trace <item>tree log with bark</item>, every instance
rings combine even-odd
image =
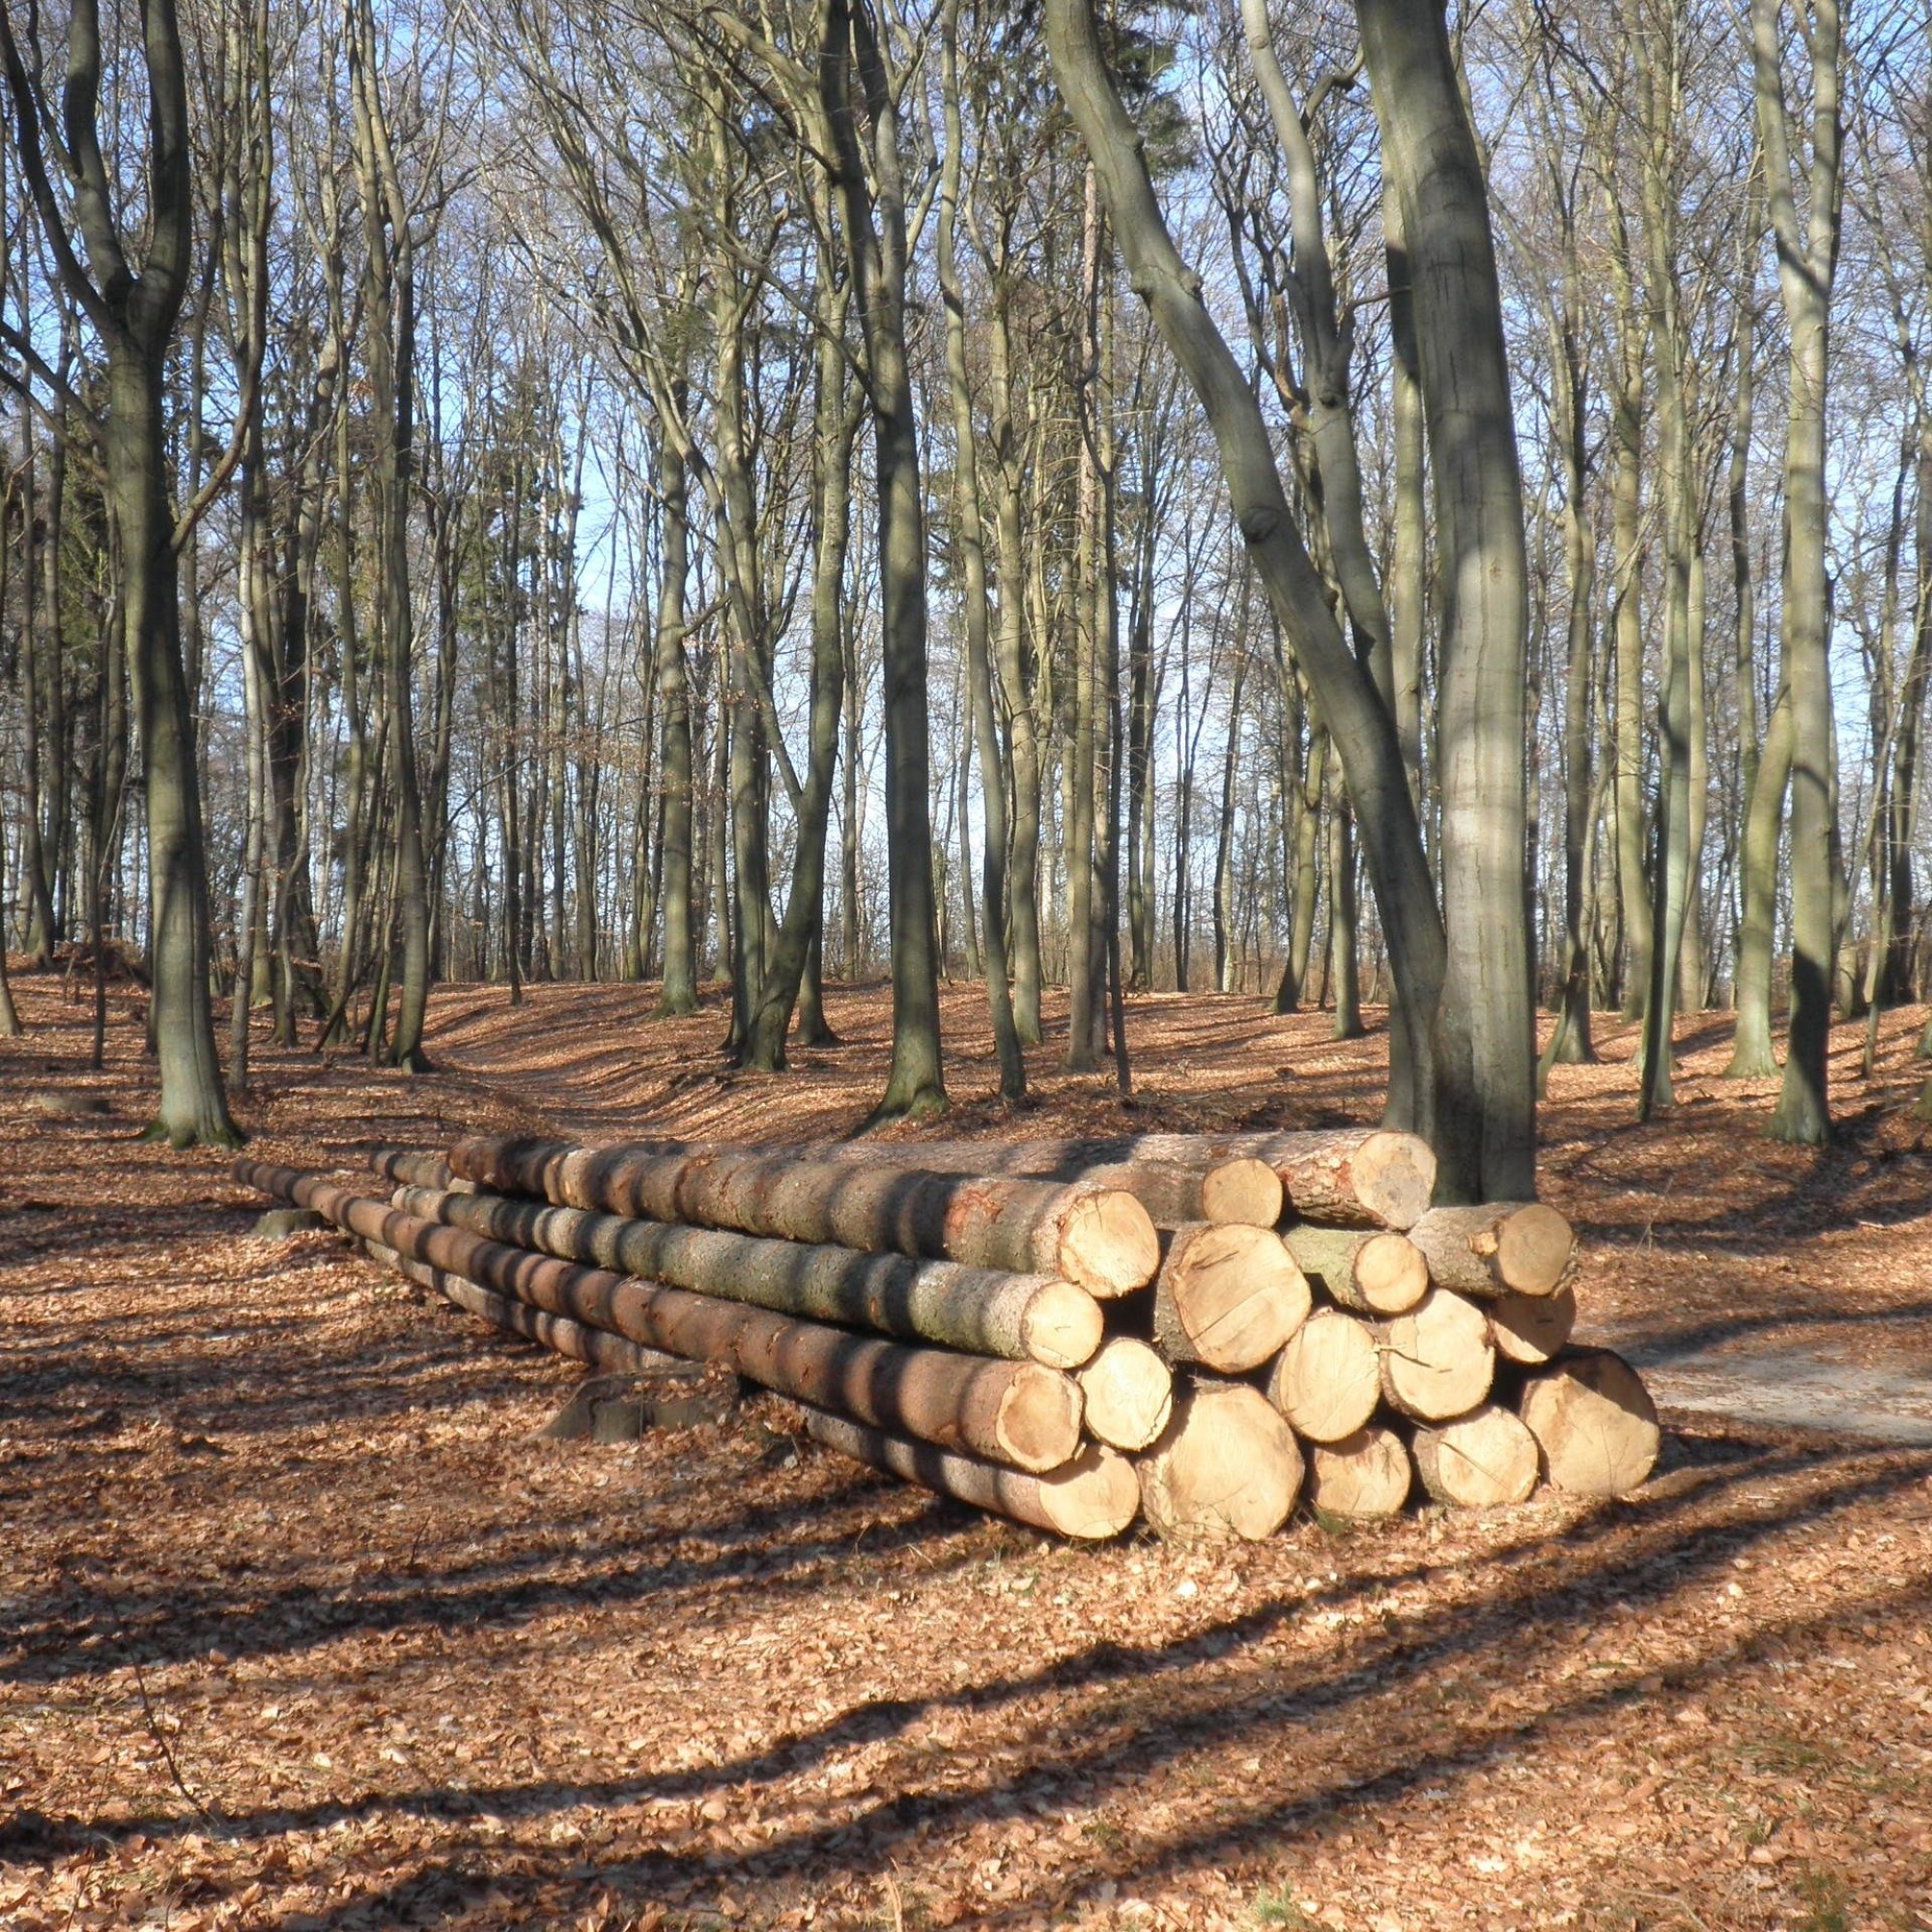
[[[866,1423],[1035,1471],[1056,1468],[1076,1454],[1081,1421],[1081,1395],[1071,1378],[1035,1363],[1012,1363],[888,1342],[524,1251],[453,1228],[405,1215],[384,1202],[355,1194],[318,1174],[243,1160],[234,1170],[243,1183],[316,1210],[340,1228],[545,1310],[689,1359],[725,1361],[762,1387],[850,1413]]]
[[[622,1217],[493,1195],[404,1187],[393,1195],[393,1205],[405,1213],[467,1230],[494,1240],[789,1315],[1011,1360],[1035,1360],[1058,1369],[1078,1368],[1099,1348],[1103,1328],[1099,1306],[1086,1292],[1054,1277],[1007,1273],[982,1268]]]
[[[1157,1234],[1145,1209],[1129,1194],[1086,1183],[942,1175],[899,1168],[816,1162],[761,1151],[672,1154],[508,1137],[466,1139],[451,1150],[451,1166],[460,1176],[500,1192],[526,1194],[561,1205],[800,1241],[955,1261],[973,1266],[1058,1276],[1103,1299],[1129,1293],[1152,1279],[1160,1261]]]

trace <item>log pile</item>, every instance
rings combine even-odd
[[[361,1183],[242,1158],[237,1178],[340,1229],[382,1264],[478,1318],[609,1373],[714,1362],[797,1405],[802,1434],[838,1453],[957,1499],[1069,1538],[1109,1538],[1142,1516],[1164,1536],[1258,1539],[1280,1529],[1298,1502],[1337,1518],[1391,1516],[1419,1492],[1443,1505],[1483,1508],[1523,1501],[1541,1482],[1589,1497],[1623,1494],[1645,1480],[1659,1448],[1656,1413],[1637,1375],[1612,1353],[1573,1348],[1575,1238],[1565,1218],[1539,1203],[1434,1208],[1435,1158],[1414,1136],[1378,1130],[1106,1140],[747,1148],[657,1141],[605,1147],[526,1137],[470,1137],[445,1150],[375,1149]]]

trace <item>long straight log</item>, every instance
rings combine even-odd
[[[1257,1367],[1278,1351],[1308,1317],[1312,1302],[1309,1286],[1279,1237],[1270,1231],[1240,1225],[1194,1223],[1174,1233],[1155,1283],[1152,1318],[1154,1345],[1170,1363],[1200,1365],[1234,1375]]]
[[[1281,1238],[1312,1285],[1321,1289],[1342,1307],[1360,1314],[1390,1316],[1406,1312],[1422,1300],[1431,1284],[1427,1260],[1408,1236],[1389,1231],[1368,1232],[1297,1223],[1283,1230]]]
[[[1131,1525],[1140,1506],[1139,1483],[1131,1463],[1109,1448],[1091,1445],[1072,1461],[1048,1474],[1029,1474],[895,1436],[808,1405],[800,1405],[806,1432],[813,1440],[849,1458],[953,1498],[1060,1535],[1097,1541],[1117,1535]]]
[[[1258,1160],[1273,1171],[1287,1191],[1284,1208],[1305,1221],[1406,1230],[1428,1209],[1437,1176],[1435,1156],[1420,1137],[1380,1128],[1200,1134],[1170,1133],[1009,1142],[928,1141],[815,1143],[756,1151],[790,1163],[966,1175],[1107,1180],[1131,1188],[1130,1170],[1188,1171],[1201,1176],[1241,1160]],[[676,1161],[709,1158],[735,1151],[720,1144],[648,1139],[608,1151],[639,1158]],[[1209,1211],[1182,1218],[1245,1219],[1244,1215]],[[1229,1177],[1230,1189],[1252,1187],[1252,1172],[1245,1180]]]
[[[347,1231],[541,1308],[691,1360],[722,1360],[761,1385],[903,1435],[1038,1472],[1060,1466],[1078,1452],[1081,1393],[1070,1378],[1033,1362],[1013,1363],[887,1342],[522,1250],[451,1227],[403,1214],[385,1202],[355,1195],[320,1175],[241,1159],[233,1170],[243,1183],[312,1208]]]
[[[1087,1292],[1050,1276],[1012,1274],[891,1254],[874,1254],[587,1211],[495,1195],[401,1187],[391,1199],[400,1210],[508,1243],[790,1315],[1012,1360],[1036,1360],[1053,1368],[1075,1369],[1092,1357],[1103,1336],[1100,1307]]]
[[[452,1305],[490,1323],[581,1362],[611,1373],[652,1373],[678,1359],[609,1332],[543,1311],[379,1243],[365,1241],[360,1244],[369,1258],[399,1275],[440,1295]]]
[[[515,1137],[460,1141],[450,1155],[453,1171],[497,1192],[527,1194],[565,1206],[807,1242],[949,1260],[974,1266],[1057,1276],[1104,1299],[1131,1292],[1151,1280],[1160,1260],[1157,1235],[1147,1211],[1130,1194],[1083,1182],[956,1175],[802,1158],[796,1154],[724,1150],[677,1155]]]
[[[1424,1254],[1435,1285],[1462,1293],[1488,1297],[1511,1293],[1534,1296],[1553,1294],[1566,1280],[1574,1264],[1576,1244],[1573,1227],[1558,1210],[1537,1203],[1434,1208],[1408,1230],[1409,1237]]]
[[[445,1190],[470,1190],[475,1185],[453,1175],[445,1155],[429,1151],[381,1147],[367,1156],[367,1164],[393,1186],[408,1186]]]

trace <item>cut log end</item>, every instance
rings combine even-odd
[[[1486,1317],[1479,1307],[1445,1289],[1433,1289],[1416,1309],[1381,1325],[1381,1375],[1384,1393],[1395,1407],[1417,1421],[1438,1421],[1465,1414],[1486,1400],[1493,1378],[1494,1356]]]
[[[1427,1261],[1406,1235],[1387,1231],[1369,1236],[1354,1259],[1353,1282],[1365,1307],[1378,1314],[1397,1315],[1408,1312],[1420,1303],[1431,1288]]]
[[[1202,1215],[1207,1221],[1271,1229],[1279,1223],[1284,1212],[1285,1191],[1279,1175],[1265,1162],[1253,1156],[1240,1156],[1217,1163],[1205,1175],[1202,1184]]]
[[[1494,1272],[1508,1289],[1525,1295],[1548,1295],[1554,1293],[1569,1271],[1575,1248],[1575,1234],[1567,1218],[1555,1209],[1537,1202],[1513,1210],[1497,1227],[1495,1235]]]
[[[1160,1265],[1159,1239],[1153,1221],[1140,1202],[1124,1190],[1109,1188],[1083,1194],[1068,1211],[1058,1235],[1058,1272],[1099,1299],[1115,1298],[1147,1286]]]
[[[1078,1540],[1104,1540],[1124,1532],[1141,1511],[1141,1485],[1132,1463],[1123,1456],[1105,1446],[1089,1444],[1074,1461],[1054,1471],[1037,1478],[1041,1509],[1055,1532]]]
[[[1366,1212],[1387,1228],[1399,1232],[1409,1228],[1428,1210],[1436,1184],[1437,1165],[1435,1155],[1423,1140],[1409,1133],[1378,1131],[1370,1135],[1354,1152],[1350,1164],[1356,1196]]]
[[[1264,1539],[1279,1528],[1291,1511],[1303,1475],[1302,1456],[1287,1424],[1257,1391],[1243,1384],[1202,1381],[1178,1394],[1173,1420],[1140,1463],[1143,1508],[1159,1533],[1177,1539]]]
[[[1083,1410],[1080,1386],[1066,1375],[1033,1363],[1020,1364],[1012,1373],[999,1403],[994,1434],[1006,1460],[1018,1468],[1037,1473],[1055,1469],[1070,1462],[1078,1451]]]
[[[1354,1520],[1394,1516],[1406,1505],[1414,1476],[1408,1450],[1398,1433],[1384,1425],[1369,1425],[1331,1443],[1314,1443],[1309,1452],[1309,1501],[1319,1512]]]
[[[1145,1449],[1159,1436],[1171,1418],[1173,1396],[1172,1371],[1148,1344],[1126,1335],[1108,1339],[1076,1377],[1084,1396],[1086,1428],[1101,1441],[1127,1452]]]
[[[1051,1280],[1042,1285],[1028,1302],[1021,1322],[1021,1339],[1032,1359],[1050,1368],[1073,1370],[1090,1361],[1102,1343],[1103,1321],[1099,1305],[1088,1292],[1068,1282]]]
[[[1279,1350],[1307,1319],[1313,1301],[1308,1283],[1282,1240],[1270,1231],[1247,1226],[1202,1223],[1177,1232],[1157,1283],[1155,1317],[1155,1341],[1176,1360],[1199,1363],[1224,1373],[1241,1373],[1261,1365]]]
[[[1552,1485],[1572,1493],[1600,1497],[1620,1496],[1638,1488],[1653,1468],[1662,1441],[1656,1408],[1638,1375],[1624,1359],[1607,1350],[1578,1350],[1564,1355],[1527,1381],[1519,1411],[1541,1450],[1544,1467]]]
[[[1499,1355],[1514,1363],[1534,1367],[1546,1364],[1568,1344],[1577,1315],[1575,1290],[1565,1287],[1549,1296],[1508,1293],[1487,1303],[1492,1341]]]
[[[1417,1428],[1412,1441],[1415,1463],[1428,1493],[1438,1502],[1484,1509],[1525,1501],[1536,1486],[1539,1463],[1536,1438],[1514,1412],[1492,1404],[1440,1426]]]
[[[1381,1391],[1376,1337],[1364,1323],[1335,1309],[1316,1310],[1284,1349],[1270,1375],[1268,1396],[1297,1432],[1312,1440],[1325,1442],[1345,1439],[1362,1429],[1374,1415]]]

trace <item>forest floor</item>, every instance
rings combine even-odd
[[[20,978],[27,1037],[0,1044],[0,1927],[15,1932],[127,1926],[383,1932],[383,1927],[757,1928],[1516,1928],[1928,1932],[1932,1918],[1932,1128],[1911,1118],[1922,1009],[1887,1017],[1875,1079],[1859,1078],[1860,1029],[1834,1042],[1840,1144],[1821,1155],[1762,1141],[1773,1087],[1722,1082],[1727,1022],[1686,1022],[1676,1111],[1636,1126],[1631,1029],[1600,1022],[1601,1066],[1556,1069],[1544,1118],[1544,1191],[1582,1231],[1584,1325],[1650,1363],[1668,1432],[1658,1474],[1626,1502],[1551,1499],[1494,1513],[1422,1512],[1341,1534],[1304,1517],[1265,1546],[1064,1548],[790,1443],[770,1399],[700,1427],[610,1447],[541,1438],[581,1372],[441,1308],[317,1232],[263,1242],[224,1158],[140,1143],[153,1094],[134,994],[117,995],[104,1072],[88,1073],[86,1015],[53,980]],[[261,1046],[245,1122],[266,1157],[347,1167],[358,1146],[512,1126],[777,1140],[850,1132],[881,1088],[890,1021],[883,988],[833,989],[829,1016],[845,1040],[771,1078],[720,1070],[722,1009],[654,1025],[644,989],[536,987],[519,1011],[495,988],[438,994],[425,1077]],[[1034,1055],[1035,1107],[999,1109],[979,989],[947,989],[952,1136],[1328,1124],[1374,1117],[1384,1041],[1332,1042],[1321,1015],[1273,1019],[1252,998],[1151,996],[1131,1006],[1137,1104]],[[43,1118],[45,1091],[98,1095],[102,1114]]]

